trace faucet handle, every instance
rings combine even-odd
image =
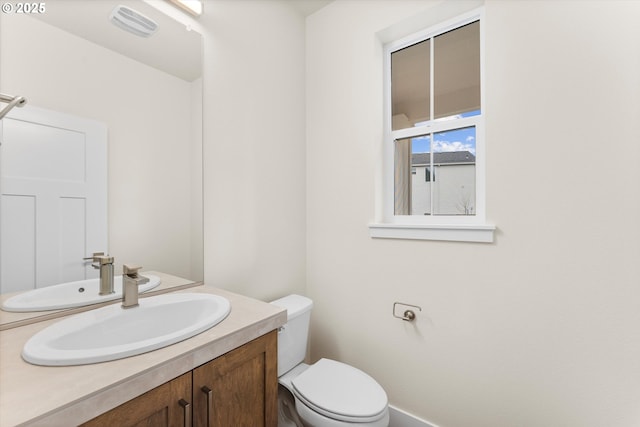
[[[94,257],[94,261],[95,261],[100,265],[113,264],[114,260],[114,257],[107,255],[99,255]]]
[[[95,269],[101,269],[101,267],[105,265],[109,265],[114,263],[114,257],[104,254],[104,252],[94,252],[92,257],[87,257],[82,259],[86,261],[91,261],[95,263],[90,265]]]
[[[104,252],[94,252],[92,256],[83,258],[83,260],[92,261],[98,261],[95,259],[99,256],[103,256],[105,255]]]
[[[127,264],[123,264],[123,274],[131,277],[135,277],[138,275],[138,271],[143,267],[141,266],[131,265]]]

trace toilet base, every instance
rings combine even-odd
[[[296,410],[295,403],[295,399],[291,392],[287,388],[280,384],[278,386],[278,427],[305,427]]]

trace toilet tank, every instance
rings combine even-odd
[[[271,302],[271,304],[287,309],[287,323],[278,330],[278,377],[289,371],[300,363],[304,361],[306,354],[311,310],[313,306],[312,300],[303,296],[293,294]]]

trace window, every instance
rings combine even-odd
[[[396,237],[445,240],[492,241],[494,227],[485,224],[484,189],[484,123],[482,73],[482,42],[481,11],[476,11],[466,16],[388,44],[385,48],[385,77],[384,210],[382,223],[370,225],[372,237]]]

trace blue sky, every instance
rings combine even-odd
[[[475,155],[476,151],[476,136],[475,127],[469,127],[451,131],[435,133],[433,147],[434,152],[469,151]],[[412,138],[412,153],[425,153],[431,151],[431,136]],[[479,110],[465,113],[459,115],[451,116],[450,119],[463,117],[467,117],[480,114]]]

